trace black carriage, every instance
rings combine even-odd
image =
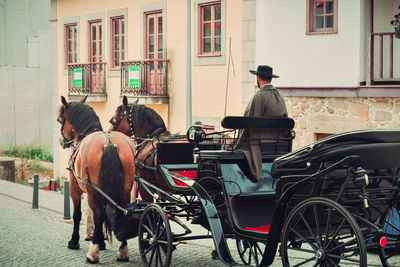
[[[170,266],[172,253],[178,244],[190,239],[212,238],[221,261],[230,266],[237,264],[232,257],[227,244],[226,238],[234,238],[243,265],[267,266],[272,264],[280,243],[280,253],[284,266],[296,265],[335,266],[346,264],[367,265],[367,249],[378,249],[383,264],[388,266],[389,250],[397,249],[400,238],[398,226],[390,222],[390,217],[397,208],[399,200],[399,175],[397,169],[400,164],[400,130],[369,130],[350,132],[332,136],[290,153],[294,122],[289,118],[258,118],[226,117],[222,123],[222,127],[231,129],[246,128],[274,130],[287,133],[282,137],[272,140],[259,140],[262,144],[262,179],[256,183],[248,178],[244,154],[223,142],[216,142],[215,138],[209,141],[206,134],[198,127],[192,127],[188,132],[189,142],[159,142],[156,151],[158,158],[157,172],[161,173],[170,190],[164,190],[140,177],[136,178],[140,185],[154,197],[154,203],[138,201],[122,213],[111,204],[108,208],[108,217],[113,223],[114,231],[119,240],[138,236],[140,252],[144,266]],[[211,235],[191,236],[191,231],[181,220],[187,220],[194,224],[199,224],[210,231]],[[171,232],[171,222],[180,226],[181,232]]]

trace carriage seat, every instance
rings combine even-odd
[[[282,117],[253,117],[231,116],[227,116],[222,120],[221,124],[224,128],[235,129],[249,129],[256,130],[261,132],[266,131],[274,133],[270,138],[261,140],[248,140],[253,144],[258,144],[261,152],[268,153],[275,156],[280,155],[286,154],[292,150],[292,141],[295,136],[293,129],[294,125],[294,121],[292,118]],[[234,141],[235,145],[239,140],[237,138]]]

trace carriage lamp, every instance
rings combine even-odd
[[[369,182],[369,178],[367,174],[366,175],[366,170],[360,167],[359,166],[355,172],[355,176],[354,180],[358,187],[359,186],[368,186]]]
[[[355,174],[354,183],[359,187],[361,187],[362,191],[360,197],[363,203],[365,208],[367,208],[369,207],[368,200],[368,196],[366,190],[366,186],[368,186],[369,182],[369,178],[367,174],[366,175],[366,170],[360,167],[358,167],[354,174]]]
[[[187,138],[189,142],[193,142],[197,143],[201,142],[206,138],[206,134],[204,130],[198,125],[194,125],[189,128],[187,132]]]

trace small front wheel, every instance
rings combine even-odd
[[[320,197],[316,197],[305,200],[297,205],[289,214],[283,227],[281,239],[281,252],[282,262],[284,266],[340,266],[349,264],[363,267],[367,265],[366,248],[363,236],[359,226],[350,212],[338,203],[329,199]]]
[[[142,261],[145,266],[156,266],[165,267],[170,266],[173,248],[172,243],[172,236],[168,218],[164,210],[158,204],[151,204],[146,207],[141,216],[138,231],[139,249]]]
[[[243,264],[247,265],[251,265],[260,266],[264,253],[265,248],[265,244],[263,242],[259,242],[252,240],[248,240],[240,238],[236,238],[236,242],[237,250]]]

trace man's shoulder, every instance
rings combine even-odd
[[[259,92],[272,90],[276,90],[276,88],[271,84],[266,84],[262,86],[258,91]]]

